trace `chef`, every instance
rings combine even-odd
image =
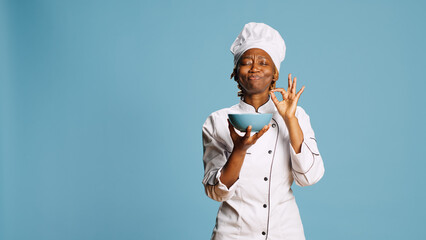
[[[234,239],[245,240],[261,239],[280,240],[287,239],[298,240],[305,239],[303,225],[291,186],[294,180],[298,186],[309,186],[318,182],[324,174],[324,164],[317,146],[317,141],[310,123],[310,117],[297,103],[305,87],[296,92],[297,79],[288,74],[288,89],[274,87],[279,76],[280,65],[285,56],[286,46],[280,34],[273,28],[263,23],[249,22],[243,29],[231,46],[231,51],[234,56],[234,70],[231,76],[238,83],[240,102],[232,106],[216,111],[209,115],[202,127],[204,173],[203,183],[207,196],[221,203],[217,216],[211,239],[216,240],[230,240]],[[258,132],[252,132],[250,125],[244,133],[234,128],[228,120],[228,113],[272,113],[272,120]],[[280,94],[284,100],[279,100],[275,94]]]

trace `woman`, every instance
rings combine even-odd
[[[305,239],[303,227],[296,202],[291,187],[294,180],[298,186],[309,186],[319,181],[324,173],[324,165],[318,150],[310,119],[302,107],[296,105],[304,89],[304,85],[296,94],[296,78],[292,79],[290,73],[288,77],[288,89],[274,88],[279,76],[280,63],[285,59],[285,43],[279,33],[268,25],[261,23],[247,23],[230,48],[234,56],[234,70],[231,76],[238,82],[240,102],[234,106],[213,112],[203,124],[203,157],[205,173],[203,181],[206,193],[212,199],[221,202],[212,236],[213,240],[248,239]],[[257,133],[251,133],[251,126],[248,127],[245,133],[235,129],[228,120],[228,113],[273,113],[272,121]],[[283,101],[277,99],[275,92],[282,93]]]

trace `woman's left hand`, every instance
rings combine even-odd
[[[301,86],[303,87],[296,93],[296,82],[297,80],[295,76],[293,82],[291,78],[291,72],[288,76],[288,88],[286,92],[283,88],[277,88],[270,91],[270,94],[273,101],[278,111],[283,118],[286,122],[292,118],[294,118],[297,106],[297,103],[300,97],[300,96],[304,90],[305,86]],[[275,95],[274,92],[281,92],[283,99],[283,101],[279,101]]]

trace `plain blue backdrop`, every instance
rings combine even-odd
[[[426,64],[425,1],[135,1],[87,0],[71,1],[27,0],[0,1],[0,240],[113,239],[210,239],[219,203],[208,198],[201,183],[203,176],[201,127],[210,112],[238,103],[236,83],[230,77],[234,61],[229,48],[245,24],[252,21],[265,23],[280,31],[286,43],[287,50],[277,87],[286,87],[286,75],[291,73],[298,78],[298,87],[307,86],[298,103],[310,115],[326,170],[323,179],[315,185],[307,187],[293,186],[304,226],[307,239],[425,239],[426,205],[425,179],[426,120],[424,91],[426,84],[424,71]]]

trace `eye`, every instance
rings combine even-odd
[[[251,61],[243,61],[242,60],[241,65],[248,65],[252,64]]]
[[[260,65],[268,65],[266,61],[262,61],[261,60]]]

